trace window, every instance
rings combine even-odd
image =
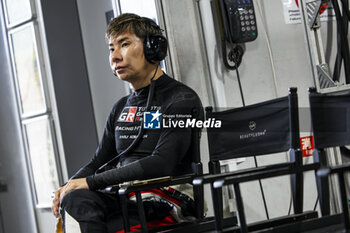
[[[158,19],[157,14],[155,2],[154,0],[120,0],[120,9],[122,13],[124,13],[128,12],[138,14],[138,15],[150,18],[154,20],[158,23]]]
[[[0,0],[4,10],[4,15],[6,23],[6,31],[8,39],[8,44],[12,62],[12,67],[14,82],[17,94],[18,106],[22,128],[22,134],[25,142],[28,165],[30,172],[30,176],[37,207],[51,207],[51,193],[58,188],[59,184],[57,145],[49,97],[47,92],[44,68],[39,38],[40,33],[35,12],[35,0]]]
[[[21,111],[23,115],[31,116],[33,114],[46,111],[46,105],[44,100],[44,96],[41,79],[39,72],[40,71],[38,61],[37,51],[37,47],[35,41],[34,28],[32,24],[27,24],[9,32],[10,41],[9,40],[12,53],[13,57],[13,63],[14,73],[16,78],[21,105]]]
[[[26,0],[4,0],[5,9],[6,19],[8,25],[15,25],[27,20],[28,20],[32,17],[32,13],[30,1]]]
[[[156,0],[113,0],[114,5],[114,11],[116,14],[125,13],[134,13],[144,17],[148,17],[154,21],[159,25],[160,19],[157,14]],[[166,72],[168,68],[169,72],[171,70],[169,66],[170,62],[166,62],[167,57],[164,61],[160,62],[160,68]],[[168,53],[169,55],[169,50]]]
[[[37,117],[23,122],[27,145],[28,151],[29,151],[30,163],[32,170],[32,175],[34,182],[35,188],[36,200],[38,204],[44,206],[51,201],[50,193],[55,190],[58,186],[58,177],[56,167],[54,146],[53,143],[53,138],[50,120],[47,115],[42,117]]]

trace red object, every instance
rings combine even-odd
[[[303,157],[305,157],[312,156],[314,148],[314,145],[313,136],[306,136],[308,137],[304,137],[300,138],[300,142],[303,155]]]
[[[323,3],[320,9],[319,14],[321,14],[326,10],[328,3],[324,3],[324,5]],[[298,2],[298,0],[295,0],[297,6],[299,7]]]
[[[170,215],[163,219],[151,221],[147,222],[147,227],[148,229],[156,227],[163,226],[171,225],[177,223],[176,219],[172,216]],[[166,194],[159,189],[149,189],[151,190],[141,191],[141,194],[150,193],[152,193],[165,199],[179,206],[180,205],[178,201],[170,196]],[[141,224],[137,224],[139,225],[130,226],[130,230],[131,232],[136,231],[141,231]],[[128,194],[128,196],[129,198],[135,196],[135,194],[136,193],[132,192]],[[173,190],[172,188],[168,187],[168,191],[172,192]],[[115,233],[124,233],[124,230],[120,230],[122,231],[118,231]]]
[[[177,223],[177,222],[172,216],[168,216],[161,220],[157,220],[149,222],[147,222],[147,228],[152,228],[161,226],[165,226]],[[140,231],[141,229],[141,224],[137,224],[139,225],[132,226],[130,227],[130,231]],[[118,233],[124,233],[124,230],[120,230],[122,231],[115,232]]]

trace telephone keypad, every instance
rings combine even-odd
[[[253,0],[223,0],[224,4],[225,4],[228,15],[229,33],[231,35],[227,39],[231,42],[235,43],[239,43],[251,41],[255,40],[257,37],[257,33],[256,20],[253,3]]]
[[[255,19],[255,14],[253,8],[252,1],[250,0],[237,0],[236,3],[237,8],[240,16],[241,24],[240,23],[241,27],[240,29],[242,33],[243,32],[244,36],[253,38],[257,36],[256,26],[252,26],[256,24]]]

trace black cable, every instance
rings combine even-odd
[[[343,40],[344,46],[341,48],[344,48],[343,52],[344,54],[344,59],[345,75],[346,83],[350,83],[350,54],[348,41],[347,37],[348,33],[348,27],[349,25],[348,20],[349,18],[347,16],[349,5],[349,1],[347,0],[342,0],[342,10],[343,16],[342,16],[343,34]]]
[[[96,170],[95,174],[100,173],[105,167],[109,165],[113,162],[120,158],[121,156],[126,154],[133,150],[142,137],[144,133],[144,129],[142,126],[142,121],[140,121],[140,126],[139,131],[137,136],[129,146],[129,147],[113,158]],[[145,111],[149,111],[150,106],[152,101],[155,87],[155,81],[153,80],[157,72],[159,66],[159,62],[156,67],[156,69],[151,79],[147,102]]]
[[[227,48],[227,42],[231,42],[233,41],[232,36],[229,30],[229,26],[228,19],[227,20],[226,16],[228,13],[225,8],[223,0],[219,0],[220,13],[223,25],[223,33],[224,35],[221,42],[222,42],[222,56],[225,67],[230,70],[234,70],[238,68],[240,65],[242,60],[243,52],[244,52],[242,48],[241,47],[237,45],[235,49],[231,49],[228,55],[226,50]],[[231,62],[232,61],[234,60],[233,56],[236,56],[236,60],[234,61],[234,65],[230,65],[228,61],[228,57],[230,57]],[[236,48],[241,50],[242,51],[235,51]]]
[[[267,220],[271,219],[269,217],[266,201],[265,196],[262,185],[261,179],[257,180],[259,181],[259,184],[263,200],[263,202],[264,206],[267,219]],[[255,167],[258,167],[256,156],[252,156],[254,157]]]
[[[230,70],[236,70],[240,63],[233,65],[233,66],[229,64],[227,58],[228,60],[228,57],[226,49],[227,49],[226,47],[226,43],[227,43],[225,39],[222,39],[222,51],[223,61],[226,68]]]
[[[335,65],[334,74],[333,80],[339,80],[339,77],[342,59],[344,62],[344,66],[346,83],[350,83],[350,55],[349,46],[347,38],[348,26],[348,21],[346,15],[342,16],[341,14],[339,5],[337,0],[332,0],[332,2],[334,9],[336,17],[337,25],[337,36],[338,52],[336,61]],[[348,1],[342,1],[342,4],[343,8],[348,6]]]
[[[339,81],[340,77],[341,67],[342,63],[341,46],[341,37],[339,33],[339,26],[337,22],[337,51],[336,58],[333,71],[333,80],[335,81]]]
[[[293,198],[291,194],[290,199],[290,203],[289,204],[288,215],[292,214],[291,213],[292,206],[293,202]]]
[[[226,68],[230,70],[236,70],[237,78],[239,86],[242,102],[243,106],[245,106],[245,104],[243,92],[240,78],[238,68],[241,63],[243,54],[243,49],[242,47],[238,45],[233,49],[230,52],[230,59],[235,63],[232,67],[228,62],[228,57],[226,49],[226,38],[224,38],[222,40],[222,51],[223,61]],[[224,27],[224,31],[225,37],[228,35],[229,42],[233,40],[232,39],[231,35],[228,31],[228,24],[227,20],[225,16],[225,9],[224,4],[222,0],[219,0],[219,4],[223,21]],[[269,219],[269,216],[265,197],[262,185],[260,178],[259,180],[260,188],[263,200],[265,210],[267,219]],[[255,157],[254,155],[255,165],[257,167],[256,155]]]
[[[314,206],[313,211],[315,211],[318,203],[319,201],[319,197],[318,195]]]
[[[334,81],[339,81],[340,77],[342,62],[343,58],[342,53],[342,42],[341,31],[340,18],[342,17],[339,17],[340,12],[336,10],[336,6],[340,7],[337,4],[335,7],[335,3],[332,3],[334,7],[335,14],[336,14],[337,32],[337,53],[335,63],[334,65],[333,78]]]
[[[264,207],[267,219],[269,220],[268,208],[267,207],[266,200],[262,185],[261,179],[258,179],[259,183],[259,185],[262,196]],[[244,107],[246,106],[245,104],[243,92],[241,84],[239,72],[237,66],[236,71],[237,77],[239,85],[242,101],[242,103]],[[258,165],[256,156],[252,156],[254,157],[255,166],[257,169]],[[236,57],[237,56],[233,56],[234,60]]]
[[[243,106],[245,106],[245,104],[243,92],[240,78],[238,68],[236,64],[236,70],[235,68],[236,72],[237,78],[239,86],[241,97]]]
[[[342,51],[341,53],[342,48],[341,37],[339,27],[340,29],[340,26],[338,20],[337,21],[337,51],[336,58],[333,71],[333,80],[335,81],[339,81],[340,77],[342,62]]]

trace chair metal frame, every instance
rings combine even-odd
[[[200,129],[193,129],[192,131],[191,148],[194,160],[192,163],[192,172],[194,173],[176,177],[162,177],[149,180],[130,182],[120,187],[118,192],[121,202],[124,227],[124,232],[129,232],[130,226],[129,226],[127,201],[129,193],[135,193],[137,201],[138,213],[141,224],[141,232],[190,232],[188,233],[196,232],[200,232],[212,230],[214,229],[214,217],[204,217],[204,194],[203,187],[193,186],[194,192],[194,197],[196,213],[196,221],[185,222],[164,226],[148,229],[143,205],[141,197],[141,191],[157,188],[187,183],[191,185],[194,178],[203,175],[202,163],[200,161]],[[226,221],[224,225],[228,225],[232,223]]]
[[[337,96],[343,98],[350,98],[350,90],[345,90],[329,93],[318,93],[315,88],[309,88],[309,95],[310,107],[311,119],[314,135],[314,140],[315,148],[313,152],[314,163],[315,162],[320,164],[320,171],[316,172],[316,178],[317,188],[320,205],[322,216],[327,216],[331,215],[330,200],[330,189],[329,191],[330,184],[328,175],[323,175],[317,174],[330,168],[330,173],[333,173],[333,169],[328,162],[326,148],[342,146],[344,145],[339,142],[335,141],[335,137],[337,133],[344,134],[344,132],[338,132],[334,130],[330,132],[325,131],[320,124],[320,116],[319,110],[322,110],[322,114],[325,115],[322,119],[327,119],[327,122],[323,122],[322,124],[326,124],[329,129],[332,125],[330,114],[332,114],[332,109],[325,109],[325,105],[330,103],[327,101],[332,101],[336,106],[336,100]],[[345,126],[350,123],[349,117],[344,116],[346,120]],[[324,102],[316,102],[312,99],[318,98]],[[342,171],[334,167],[336,173],[341,173]],[[347,141],[350,145],[350,136],[348,136]],[[340,191],[342,192],[343,187],[339,187]],[[348,112],[350,108],[350,104],[347,108]],[[339,174],[338,178],[341,179],[341,175]],[[338,105],[335,109],[339,109]]]
[[[349,203],[346,190],[345,175],[346,172],[350,172],[350,163],[340,165],[327,167],[328,168],[322,168],[317,171],[317,175],[318,177],[327,179],[331,174],[336,174],[338,178],[340,193],[342,209],[342,222],[344,227],[349,233],[350,229],[350,220],[349,207]]]
[[[242,232],[248,232],[241,195],[239,187],[239,183],[252,180],[290,174],[293,194],[293,199],[294,215],[287,216],[283,218],[268,220],[249,226],[249,229],[262,229],[274,226],[317,217],[317,212],[311,211],[303,212],[303,172],[307,170],[313,170],[318,168],[318,164],[307,165],[305,168],[302,163],[302,152],[300,148],[299,129],[298,103],[297,94],[297,88],[289,88],[289,96],[281,98],[288,98],[289,110],[290,143],[290,162],[276,164],[226,173],[220,175],[220,165],[219,161],[210,161],[209,164],[211,171],[215,174],[206,175],[194,180],[194,185],[202,185],[210,182],[211,188],[215,215],[216,231],[224,231],[222,208],[222,186],[233,183],[235,192],[240,225]],[[207,115],[215,117],[215,113],[212,113],[211,109],[207,109]],[[268,104],[275,100],[262,102],[256,105],[267,103]],[[255,105],[251,105],[243,108],[253,108]],[[264,154],[268,153],[260,153]]]
[[[262,170],[250,173],[239,175],[226,176],[213,182],[214,189],[221,189],[225,185],[233,185],[234,189],[240,226],[239,225],[240,232],[245,233],[250,231],[267,229],[278,226],[296,223],[297,222],[306,220],[316,218],[318,217],[317,212],[313,211],[306,211],[301,213],[297,213],[284,217],[279,217],[279,218],[261,221],[257,223],[247,224],[244,208],[243,201],[239,184],[241,183],[261,179],[263,179],[286,175],[291,175],[297,173],[301,173],[318,169],[319,165],[314,163],[301,166],[297,166],[275,167],[271,169],[267,170]]]

